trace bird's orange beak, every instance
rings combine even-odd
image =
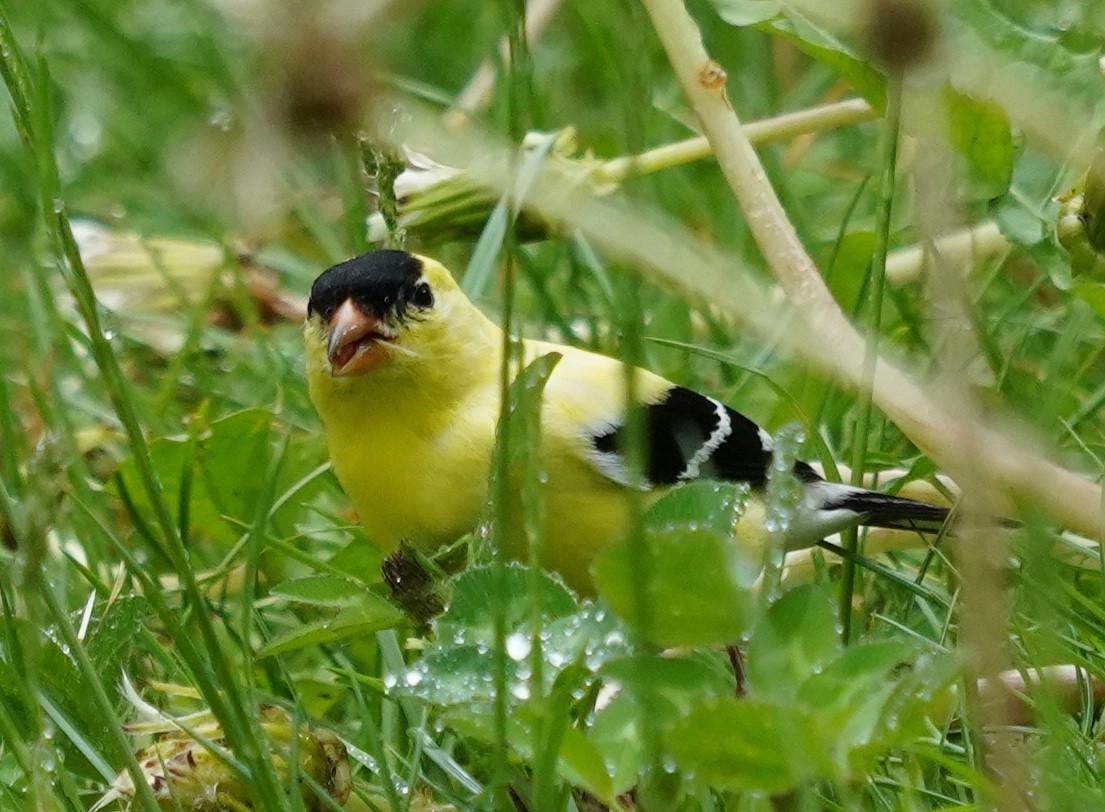
[[[385,342],[392,338],[391,331],[379,320],[360,311],[351,300],[346,300],[337,310],[330,321],[327,353],[333,377],[347,377],[365,373],[379,365],[384,359],[387,353]]]

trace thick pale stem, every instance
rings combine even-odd
[[[1004,671],[995,678],[977,681],[977,689],[982,700],[1003,703],[1009,723],[1013,725],[1030,725],[1037,721],[1032,694],[1043,691],[1050,693],[1053,702],[1065,713],[1076,713],[1083,708],[1083,692],[1088,686],[1095,708],[1101,708],[1105,700],[1105,683],[1079,666],[1070,664],[1061,664],[1038,668]],[[930,717],[938,724],[952,711],[957,700],[957,691],[952,690],[930,709]]]
[[[957,558],[961,600],[958,606],[958,646],[963,655],[968,685],[1000,685],[1007,661],[1006,645],[1010,608],[1005,583],[1008,542],[989,517],[998,515],[1000,507],[994,504],[988,469],[977,464],[980,436],[964,435],[964,446],[948,462],[950,471],[964,489],[963,510],[956,531],[960,541]],[[971,300],[966,288],[964,266],[936,248],[939,239],[955,223],[957,179],[947,147],[927,138],[918,143],[914,169],[914,217],[920,243],[931,248],[926,264],[933,351],[942,399],[978,427],[985,415],[964,374],[980,356],[972,315],[965,304]],[[977,762],[992,778],[995,789],[994,802],[997,809],[1021,809],[1030,792],[1023,779],[1027,772],[1013,733],[1009,730],[1006,703],[998,691],[972,690],[966,698],[981,752]]]
[[[996,256],[1009,249],[1010,245],[994,221],[984,221],[973,226],[950,233],[936,240],[936,250],[946,262],[970,268],[978,261]],[[918,244],[895,250],[887,257],[886,278],[893,286],[901,286],[917,280],[923,272],[927,251],[925,246]]]

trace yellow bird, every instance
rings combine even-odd
[[[402,542],[429,551],[475,528],[485,504],[500,401],[501,330],[466,297],[448,271],[435,260],[396,250],[379,250],[350,259],[323,272],[312,285],[305,331],[309,392],[322,418],[334,469],[370,537],[389,552]],[[546,386],[541,413],[541,460],[546,473],[545,500],[547,520],[545,564],[577,589],[592,591],[589,567],[601,549],[620,538],[628,522],[625,492],[630,477],[622,453],[626,412],[623,364],[612,358],[566,346],[536,341],[523,341],[526,361],[554,351],[562,355]],[[764,488],[772,455],[772,437],[749,419],[715,399],[677,385],[646,370],[636,370],[636,392],[644,411],[646,461],[643,472],[651,494],[658,495],[676,484],[702,477],[749,483],[754,494]],[[785,536],[789,550],[812,546],[831,534],[859,525],[937,531],[948,516],[946,508],[826,481],[801,461],[793,469],[805,492]],[[764,538],[762,502],[754,498],[736,528],[741,539],[757,544]],[[511,552],[524,557],[520,543]]]

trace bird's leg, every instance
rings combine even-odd
[[[444,610],[444,604],[437,590],[433,575],[415,551],[403,542],[400,547],[384,559],[381,566],[383,578],[389,589],[393,601],[401,608],[421,627],[428,625],[429,621]]]

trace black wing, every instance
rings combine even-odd
[[[756,488],[765,486],[772,453],[772,438],[755,423],[719,401],[683,387],[673,387],[664,398],[644,408],[646,456],[645,476],[649,485],[662,486],[699,478],[709,478],[745,482]],[[624,461],[625,427],[618,424],[591,437],[597,467],[613,479],[625,483],[627,469]],[[805,481],[818,480],[818,476],[807,464],[799,462],[795,467],[796,476]]]

